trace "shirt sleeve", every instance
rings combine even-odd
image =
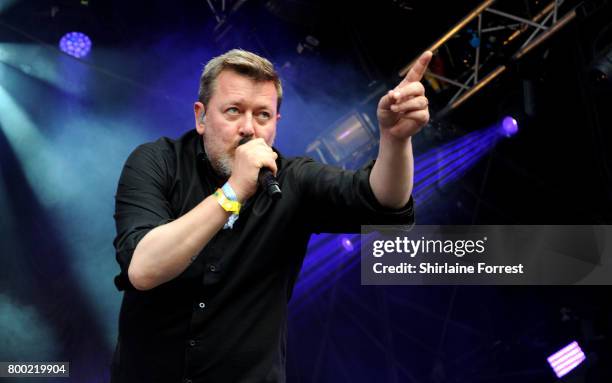
[[[319,163],[307,158],[299,168],[297,177],[305,202],[303,209],[307,224],[313,232],[345,233],[352,232],[359,232],[362,225],[409,225],[414,223],[414,213],[412,196],[404,207],[397,209],[383,207],[376,198],[370,186],[369,179],[374,161],[356,171],[346,170]]]
[[[140,240],[152,229],[173,220],[173,215],[170,203],[167,197],[170,186],[169,163],[171,156],[169,152],[152,144],[144,144],[135,149],[128,158],[123,168],[118,184],[114,216],[116,225],[117,236],[113,242],[116,250],[116,258],[121,270],[121,274],[115,278],[115,283],[120,290],[130,287],[127,271],[132,257],[133,252]]]

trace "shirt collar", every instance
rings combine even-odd
[[[207,157],[203,147],[203,138],[200,134],[196,134],[195,150],[196,158],[199,162],[206,161],[207,161]]]
[[[210,175],[212,180],[216,186],[220,186],[228,180],[221,176],[214,170],[207,156],[203,146],[203,138],[196,130],[195,141],[195,150],[196,166],[204,170],[204,174]]]

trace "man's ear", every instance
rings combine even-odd
[[[194,115],[195,119],[196,129],[201,136],[204,133],[205,127],[205,109],[206,109],[204,104],[198,101],[194,103]]]

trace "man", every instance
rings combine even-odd
[[[306,158],[285,159],[273,147],[282,96],[281,84],[271,62],[248,51],[232,50],[212,60],[206,65],[200,80],[199,101],[194,104],[195,129],[176,141],[165,138],[138,147],[128,158],[120,178],[116,198],[117,237],[114,242],[121,271],[115,280],[117,287],[125,291],[120,316],[118,341],[112,368],[112,382],[284,382],[287,304],[300,269],[311,233],[359,231],[361,224],[404,224],[413,222],[412,198],[413,162],[411,139],[429,119],[428,106],[420,80],[431,57],[431,52],[424,53],[403,81],[380,100],[377,111],[380,130],[380,150],[375,164],[353,172],[322,165]],[[283,194],[281,200],[274,200],[257,187],[257,179],[262,168],[268,168],[276,175]]]

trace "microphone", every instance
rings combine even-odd
[[[280,188],[279,184],[276,178],[273,174],[270,169],[266,168],[261,168],[258,177],[258,183],[260,187],[265,189],[269,197],[274,200],[279,200],[282,196],[282,192]]]
[[[258,183],[259,187],[265,190],[270,198],[274,200],[279,200],[282,196],[282,192],[279,184],[276,178],[270,169],[266,167],[260,169],[258,177]],[[241,145],[249,141],[250,141],[251,137],[244,137],[239,141],[238,145]]]

